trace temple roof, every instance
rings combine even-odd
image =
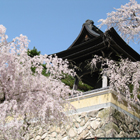
[[[83,25],[81,31],[78,36],[72,44],[68,49],[70,49],[77,45],[82,43],[83,42],[87,41],[87,40],[95,38],[99,36],[101,35],[99,34],[103,34],[103,32],[97,28],[97,27],[93,25],[95,23],[91,20],[86,20],[86,21]]]
[[[133,61],[140,61],[140,55],[127,44],[118,34],[115,30],[114,28],[111,28],[104,33],[99,29],[96,26],[92,25],[94,21],[88,20],[83,25],[80,33],[78,36],[69,48],[66,50],[56,53],[58,57],[59,57],[70,60],[77,60],[78,58],[82,58],[88,55],[93,54],[99,53],[106,48],[110,53],[114,53],[118,55],[124,56],[124,58],[128,58]]]
[[[99,75],[98,72],[95,72],[94,71],[92,79],[91,76],[90,71],[89,71],[86,69],[85,68],[86,63],[85,60],[90,62],[94,55],[97,55],[109,58],[114,60],[118,60],[120,57],[118,56],[121,56],[123,58],[128,58],[133,61],[140,61],[140,55],[127,44],[118,34],[115,30],[114,28],[111,28],[104,33],[94,25],[93,21],[89,20],[87,20],[83,25],[81,31],[78,36],[69,48],[66,50],[56,53],[57,56],[61,58],[66,59],[71,62],[75,62],[73,63],[78,66],[81,65],[82,71],[84,72],[79,72],[79,74],[84,82],[92,86],[96,84],[95,83],[98,77],[97,75]],[[93,81],[93,76],[95,80]]]

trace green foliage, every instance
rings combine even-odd
[[[35,47],[31,50],[28,49],[27,52],[28,56],[33,57],[37,55],[41,55],[39,54],[42,52],[38,51],[37,50]]]
[[[46,76],[47,77],[51,74],[47,73],[46,72],[46,68],[47,70],[46,65],[47,64],[40,64],[43,66],[42,75]]]
[[[67,85],[72,89],[75,81],[75,78],[69,75],[65,75],[65,79],[64,77],[61,81]]]
[[[31,67],[32,72],[35,73],[36,67]]]
[[[130,92],[132,93],[134,86],[131,84],[129,86]],[[140,101],[140,94],[137,95],[137,96]],[[132,99],[134,97],[133,93],[132,95],[131,93],[131,97]],[[139,86],[138,93],[140,93],[140,88]],[[139,82],[139,84],[140,84],[140,83]]]
[[[137,95],[137,96],[140,101],[140,94]]]
[[[130,83],[129,87],[131,94],[133,90],[133,88],[134,86],[131,84]]]
[[[37,50],[35,47],[31,50],[28,49],[27,51],[27,55],[33,58],[34,56],[39,55],[40,55],[40,53],[42,52],[38,51]],[[37,67],[31,67],[31,69],[34,75],[36,68]]]
[[[46,68],[45,64],[40,64],[43,66],[42,75],[46,76],[47,77],[51,74],[47,73],[46,72]],[[31,69],[34,75],[36,68],[37,67],[31,67]]]
[[[84,92],[87,91],[88,91],[95,89],[91,86],[82,82],[83,81],[79,81],[78,89]]]
[[[61,81],[67,85],[72,89],[75,81],[75,77],[74,79],[73,77],[69,75],[65,75],[65,79],[64,77]],[[77,90],[85,92],[86,91],[93,90],[93,87],[90,86],[86,84],[81,81],[79,81],[78,88]]]

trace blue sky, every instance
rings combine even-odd
[[[98,20],[102,18],[105,19],[106,17],[106,13],[110,12],[114,10],[113,8],[118,8],[122,5],[129,2],[129,0],[0,0],[0,14],[1,12],[0,20],[0,24],[4,25],[7,29],[8,41],[10,41],[17,36],[21,34],[26,35],[31,41],[29,45],[29,49],[33,49],[34,45],[38,51],[41,51],[41,54],[50,54],[62,51],[68,48],[73,42],[76,38],[80,32],[83,23],[88,19],[93,20],[95,25],[99,25]],[[132,43],[128,44],[135,50],[140,53],[139,45]],[[105,32],[105,27],[102,27],[101,30]]]

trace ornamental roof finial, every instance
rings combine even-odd
[[[94,22],[93,21],[88,19],[89,20],[85,20],[87,21],[82,25],[88,25],[91,30],[92,30]]]

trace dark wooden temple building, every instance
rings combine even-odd
[[[104,57],[106,57],[110,59],[117,60],[118,60],[120,55],[121,56],[124,58],[128,58],[133,61],[140,61],[140,55],[129,46],[117,33],[114,28],[112,28],[108,30],[104,33],[93,24],[95,23],[91,20],[87,20],[83,25],[81,31],[78,36],[72,44],[68,49],[61,52],[56,53],[57,56],[61,58],[66,59],[73,64],[79,67],[81,69],[76,71],[81,80],[85,83],[95,88],[99,88],[102,87],[102,80],[100,75],[100,71],[96,69],[93,73],[91,73],[91,69],[89,69],[85,66],[87,66],[87,61],[90,62],[94,55],[98,55]],[[78,78],[76,78],[76,80],[75,84],[78,84]]]

